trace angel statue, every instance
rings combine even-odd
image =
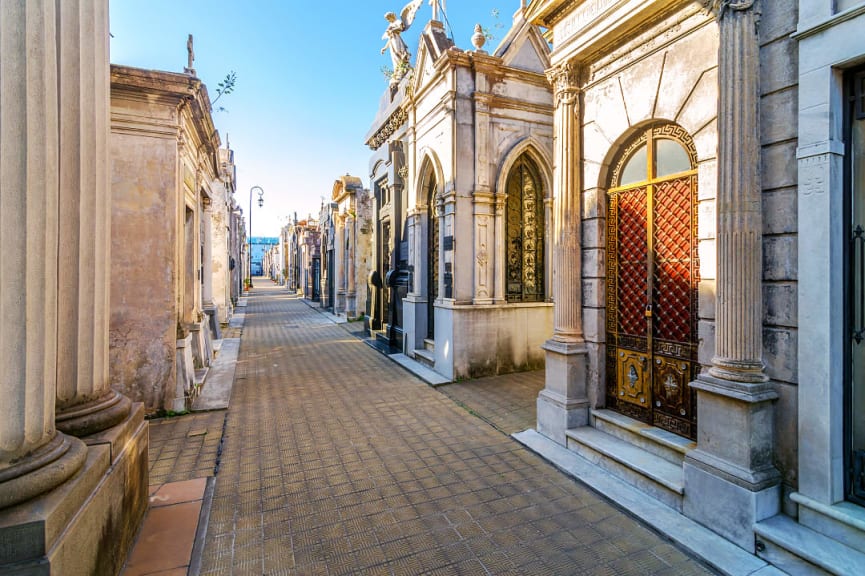
[[[398,20],[394,12],[387,12],[384,17],[389,23],[382,37],[387,42],[381,50],[382,55],[389,48],[390,50],[393,67],[392,85],[396,84],[401,80],[409,66],[411,55],[405,42],[401,37],[401,33],[408,30],[414,19],[415,15],[423,0],[413,0],[404,6]]]

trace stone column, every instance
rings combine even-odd
[[[131,401],[110,388],[108,374],[108,339],[111,205],[108,165],[109,101],[108,0],[65,0],[58,3],[59,75],[59,119],[60,153],[59,209],[61,216],[59,227],[57,388],[56,427],[69,434],[84,436],[107,429],[124,420],[130,411]]]
[[[0,365],[3,369],[0,388],[4,416],[0,419],[0,510],[57,487],[81,468],[88,448],[80,441],[57,431],[54,424],[57,368],[58,242],[59,231],[58,178],[59,173],[57,59],[55,0],[4,0],[0,20],[0,52],[4,61],[0,75],[0,273],[0,305],[3,326],[0,341]]]
[[[773,401],[778,397],[762,367],[762,222],[760,175],[760,71],[758,30],[759,14],[755,0],[735,0],[722,6],[717,14],[720,34],[719,57],[719,151],[718,155],[716,349],[709,371],[701,374],[690,386],[698,391],[698,447],[687,455],[685,463],[685,513],[750,551],[754,549],[753,524],[780,511],[779,472],[774,468]]]
[[[333,303],[334,309],[334,313],[344,312],[346,303],[346,292],[345,273],[346,269],[345,252],[345,219],[334,210],[333,215],[335,222],[334,255],[335,261],[334,272],[335,276],[334,281],[334,288],[335,302]]]
[[[582,191],[580,119],[580,91],[578,87],[578,69],[573,63],[565,63],[547,71],[547,75],[554,88],[554,152],[553,217],[552,224],[553,264],[554,334],[543,346],[546,352],[546,374],[545,389],[540,393],[537,404],[538,431],[561,444],[566,444],[566,429],[588,424],[587,367],[587,350],[583,336],[581,299],[581,197]]]
[[[494,303],[494,274],[495,264],[493,260],[494,249],[496,244],[495,196],[489,192],[476,190],[473,195],[474,243],[474,280],[473,303],[479,305]]]
[[[356,247],[356,220],[350,213],[345,220],[345,233],[347,237],[347,245],[345,263],[346,284],[347,288],[346,305],[346,312],[352,312],[353,317],[357,315],[356,282],[355,257]]]
[[[201,284],[203,309],[214,308],[213,274],[213,234],[212,230],[213,224],[213,206],[212,201],[209,197],[202,195],[202,216],[201,223],[202,231],[201,235],[203,244],[201,268],[202,277]]]
[[[494,217],[495,227],[495,242],[493,251],[494,259],[494,302],[497,304],[505,303],[506,299],[506,294],[505,290],[506,282],[506,266],[505,223],[505,213],[507,198],[506,192],[502,189],[495,197]],[[545,270],[552,270],[549,266]]]

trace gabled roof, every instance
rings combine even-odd
[[[513,25],[494,52],[493,55],[502,59],[505,66],[543,74],[550,65],[550,49],[537,26],[527,21],[521,8],[514,16]]]

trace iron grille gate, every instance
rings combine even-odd
[[[507,179],[506,225],[506,247],[507,269],[506,297],[508,302],[535,302],[544,300],[544,196],[538,171],[528,158],[522,156],[511,170]]]
[[[438,297],[439,267],[440,269],[439,250],[440,224],[436,207],[436,185],[434,180],[430,187],[428,198],[427,230],[428,234],[427,241],[428,253],[427,262],[428,266],[427,275],[427,339],[435,339],[435,301]]]
[[[644,173],[636,182],[610,188],[607,221],[607,406],[626,415],[689,438],[696,438],[697,421],[696,396],[689,386],[698,371],[697,352],[697,316],[699,269],[697,246],[696,175],[693,148],[680,140],[678,144],[689,153],[690,162],[685,161],[686,170],[660,176],[655,157],[655,141],[670,135],[670,126],[660,126],[646,131],[622,155],[613,183],[618,184],[622,166],[635,157],[645,164]]]

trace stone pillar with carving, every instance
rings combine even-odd
[[[355,264],[356,252],[356,219],[351,213],[347,213],[345,220],[346,247],[345,250],[346,297],[346,312],[355,317],[358,312],[357,308],[356,287],[356,268]]]
[[[111,206],[108,157],[109,113],[108,4],[106,0],[70,0],[58,3],[59,75],[59,209],[61,216],[59,224],[58,314],[57,385],[56,427],[69,434],[84,436],[105,430],[124,420],[130,412],[130,400],[110,388],[108,374],[108,328]]]
[[[506,282],[506,266],[505,213],[507,201],[506,192],[502,191],[496,195],[494,208],[495,242],[492,252],[494,260],[494,303],[501,304],[506,302],[505,290]],[[552,269],[548,267],[544,269]]]
[[[587,367],[587,350],[583,336],[581,300],[581,197],[582,191],[581,162],[580,91],[578,85],[578,67],[571,63],[564,63],[547,71],[547,75],[554,89],[554,158],[553,213],[552,228],[553,265],[554,335],[544,344],[546,368],[545,387],[537,398],[537,430],[560,444],[566,444],[565,430],[588,424]]]
[[[474,264],[475,268],[473,304],[492,304],[494,300],[494,275],[495,263],[493,257],[496,240],[495,201],[495,195],[489,192],[475,191],[473,195],[474,245]]]
[[[690,384],[698,392],[698,445],[685,459],[685,490],[684,513],[748,550],[754,549],[753,524],[778,512],[780,507],[780,476],[774,465],[774,401],[778,396],[763,369],[762,354],[762,220],[760,166],[760,109],[759,7],[754,0],[735,0],[723,4],[717,13],[720,34],[719,73],[717,239],[716,351],[710,368]]]
[[[345,312],[346,298],[346,286],[345,277],[346,271],[345,248],[345,242],[346,226],[345,217],[335,210],[333,211],[334,225],[334,248],[333,255],[335,259],[334,266],[334,271],[335,277],[333,280],[335,300],[333,304],[334,308],[334,313],[340,313]]]
[[[4,2],[0,28],[0,49],[3,55],[3,69],[0,75],[0,204],[0,252],[3,270],[0,282],[0,308],[3,320],[0,360],[4,373],[0,383],[0,399],[4,407],[0,425],[0,510],[59,486],[82,467],[88,450],[82,442],[57,431],[54,424],[57,362],[57,342],[58,188],[59,161],[56,20],[54,0]]]

